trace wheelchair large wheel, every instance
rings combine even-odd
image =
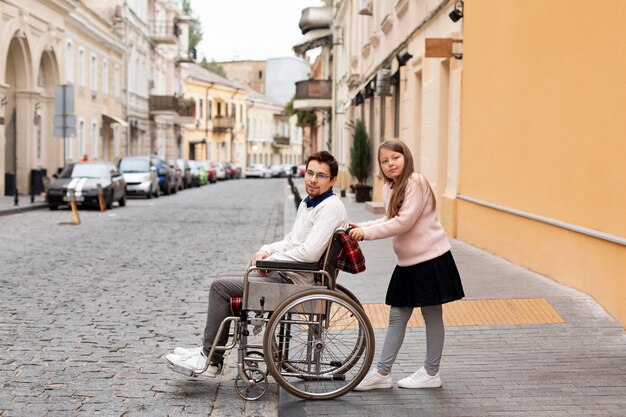
[[[264,357],[274,359],[267,361],[268,370],[281,387],[296,396],[309,400],[337,398],[352,390],[368,372],[374,355],[374,334],[370,323],[362,309],[355,301],[340,292],[323,289],[312,289],[295,294],[285,300],[277,307],[267,325],[264,336]]]
[[[358,362],[366,345],[364,334],[363,336],[364,328],[359,326],[359,335],[355,338],[351,339],[354,341],[353,352],[344,356],[352,359],[346,360],[341,368],[332,367],[328,370],[340,373],[351,367],[354,364]],[[353,293],[343,286],[337,283],[335,291],[338,291],[349,298],[361,308],[363,307],[357,297]],[[282,364],[284,370],[295,372],[307,370],[304,366],[294,361],[283,361]],[[278,350],[276,342],[274,342],[274,351],[277,352]],[[319,370],[323,372],[325,370]]]

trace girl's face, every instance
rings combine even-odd
[[[398,182],[401,176],[404,169],[404,158],[403,154],[388,149],[382,148],[379,154],[379,159],[382,170],[385,176],[392,179],[394,183]]]

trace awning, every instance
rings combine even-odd
[[[307,51],[316,47],[324,45],[332,40],[332,33],[331,29],[316,29],[308,31],[302,38],[293,48],[294,52],[298,55],[303,55]]]
[[[102,114],[103,120],[107,121],[110,123],[117,123],[121,125],[121,126],[125,128],[128,127],[128,123],[124,120],[120,118],[113,116],[105,114]]]

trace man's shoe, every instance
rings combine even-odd
[[[174,354],[181,356],[189,356],[193,354],[201,352],[203,350],[203,346],[197,346],[199,347],[186,348],[180,347],[176,347],[174,350]]]
[[[353,389],[356,391],[367,391],[377,389],[385,389],[392,388],[393,384],[391,374],[384,376],[380,375],[377,371],[372,371]]]
[[[442,381],[439,372],[433,376],[429,375],[422,366],[420,369],[411,375],[398,381],[398,387],[403,388],[411,389],[428,388],[437,388],[442,386]]]

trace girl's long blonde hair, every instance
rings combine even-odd
[[[381,143],[378,150],[378,159],[379,167],[385,182],[389,184],[394,191],[392,195],[388,206],[386,215],[388,219],[395,217],[399,212],[403,204],[408,183],[412,180],[412,176],[414,172],[414,163],[412,155],[407,145],[399,139],[390,139]],[[382,168],[380,157],[381,149],[385,149],[402,154],[404,158],[404,167],[399,178],[398,182],[394,182],[394,180],[386,176]],[[429,185],[431,196],[434,204],[434,195]],[[422,189],[422,184],[418,182],[419,189]]]

